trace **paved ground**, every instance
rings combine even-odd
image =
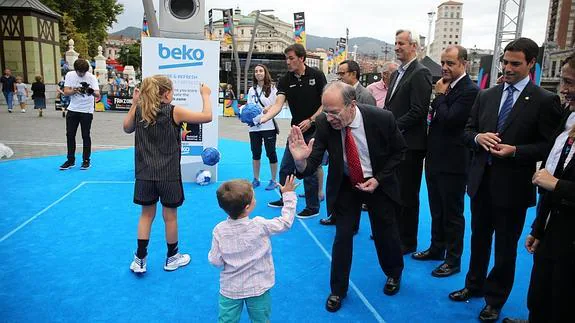
[[[56,111],[52,108],[45,110],[44,117],[39,118],[36,111],[28,108],[26,113],[20,113],[16,107],[13,113],[8,113],[5,105],[0,105],[0,142],[12,148],[14,155],[11,159],[17,159],[42,156],[57,155],[66,155],[65,121],[60,111]],[[133,135],[125,134],[122,129],[122,121],[126,112],[109,112],[95,112],[92,127],[92,143],[93,151],[105,149],[114,149],[132,147],[134,142]],[[228,117],[219,117],[219,134],[221,138],[245,141],[249,141],[248,129],[246,125],[239,122],[238,118]],[[289,120],[281,118],[278,122],[282,131],[277,142],[279,147],[284,147],[289,126]],[[77,138],[77,152],[81,151],[81,138],[80,129],[78,129]]]

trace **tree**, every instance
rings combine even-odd
[[[135,44],[122,46],[118,54],[118,62],[123,65],[132,65],[136,71],[140,69],[141,65],[141,46],[139,42],[136,42]]]
[[[74,24],[74,20],[68,14],[64,13],[62,20],[63,31],[67,34],[67,39],[61,39],[61,53],[63,57],[68,49],[68,43],[69,39],[73,39],[74,43],[75,51],[79,53],[81,58],[88,59],[88,41],[85,33],[79,32]]]
[[[77,28],[77,32],[85,34],[87,42],[89,56],[93,57],[97,55],[97,47],[104,44],[104,42],[107,37],[107,30],[111,27],[113,23],[117,22],[117,16],[121,14],[124,9],[123,5],[118,3],[117,0],[76,0],[72,1],[52,0],[42,0],[43,3],[53,10],[63,15],[66,14],[72,19],[73,25]],[[62,29],[67,32],[65,28]]]

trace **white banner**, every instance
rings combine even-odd
[[[212,181],[217,181],[217,167],[203,165],[201,158],[201,154],[204,148],[211,147],[217,148],[218,140],[218,119],[217,115],[219,75],[219,41],[146,37],[142,39],[142,76],[146,77],[158,74],[166,75],[172,80],[174,87],[174,98],[171,104],[183,106],[194,111],[202,111],[202,103],[199,88],[201,83],[207,84],[212,91],[211,100],[213,115],[212,123],[198,125],[192,124],[184,124],[182,128],[182,176],[184,182],[194,182],[197,170],[206,169],[212,171]]]

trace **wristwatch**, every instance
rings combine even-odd
[[[309,120],[311,125],[315,125],[315,120],[313,120],[310,116]]]

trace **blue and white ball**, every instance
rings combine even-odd
[[[243,109],[241,110],[240,119],[242,123],[246,123],[250,126],[254,126],[253,120],[254,118],[262,113],[262,109],[257,105],[252,103],[245,105]]]
[[[219,151],[215,148],[211,147],[209,147],[204,149],[201,155],[202,160],[205,165],[212,166],[216,165],[219,161],[220,159],[220,155]]]
[[[196,183],[199,185],[204,186],[210,184],[211,178],[212,176],[210,171],[206,170],[199,170],[196,175]]]

